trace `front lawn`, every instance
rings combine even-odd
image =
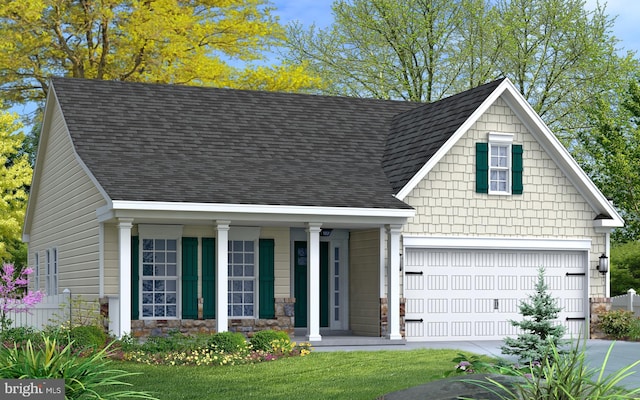
[[[294,357],[252,364],[221,366],[181,366],[147,365],[130,362],[113,362],[113,367],[143,374],[124,379],[134,385],[131,389],[149,391],[161,400],[194,399],[312,399],[374,399],[387,393],[404,389],[442,378],[455,367],[453,360],[457,355],[458,351],[426,349],[422,350],[400,351],[315,352],[303,357]]]

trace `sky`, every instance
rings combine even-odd
[[[271,0],[272,5],[276,8],[275,15],[279,16],[281,25],[284,25],[292,21],[296,20],[306,26],[313,24],[320,28],[327,28],[333,21],[331,9],[332,0]],[[612,34],[621,40],[620,45],[627,50],[634,50],[640,59],[640,0],[609,0],[606,4],[606,12],[611,16],[616,16]],[[22,106],[16,106],[11,110],[20,114],[32,111],[33,105],[29,104]],[[586,0],[587,9],[594,9],[599,0]]]
[[[296,20],[306,26],[315,23],[317,27],[323,28],[329,26],[333,20],[331,9],[332,0],[270,0],[276,8],[275,14],[280,17],[280,22],[284,25],[291,21]],[[605,11],[611,16],[617,16],[613,30],[613,35],[621,40],[621,44],[625,49],[636,51],[640,58],[640,1],[636,0],[609,0],[606,4]],[[598,1],[596,0],[586,0],[586,7],[590,10],[594,9]],[[605,3],[600,0],[600,4]]]

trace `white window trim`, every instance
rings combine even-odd
[[[55,247],[53,247],[45,250],[45,259],[46,277],[45,281],[46,287],[45,286],[46,295],[49,296],[58,295],[58,285],[59,263],[58,249]]]
[[[34,254],[34,269],[33,267],[34,272],[33,281],[35,291],[40,290],[40,260],[39,253],[37,250]]]
[[[514,135],[509,133],[505,133],[489,132],[488,137],[488,194],[495,195],[512,195],[512,146]],[[507,167],[495,167],[491,166],[492,150],[493,146],[507,147]],[[491,172],[496,170],[501,171],[507,171],[506,191],[495,191],[491,189],[491,185],[492,181],[491,176]]]
[[[253,279],[254,283],[254,306],[253,310],[254,312],[253,316],[233,316],[229,315],[229,318],[238,319],[257,319],[259,315],[259,240],[261,231],[261,227],[245,227],[231,226],[228,235],[228,242],[237,241],[254,241],[254,275]],[[228,254],[228,263],[231,264],[231,256]],[[230,280],[231,278],[227,273],[227,279]],[[232,302],[228,302],[228,306],[230,306]]]
[[[138,227],[138,232],[140,247],[138,254],[139,264],[138,295],[139,317],[140,320],[178,320],[182,319],[182,247],[183,225],[150,225],[140,224]],[[177,248],[176,261],[177,266],[176,275],[177,279],[176,286],[176,290],[177,304],[175,317],[143,317],[143,294],[143,251],[142,244],[144,239],[155,239],[176,240],[176,250]]]

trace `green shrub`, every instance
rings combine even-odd
[[[287,347],[287,344],[291,343],[289,336],[286,332],[282,331],[267,330],[263,330],[255,333],[250,342],[254,350],[263,351],[273,351],[273,342],[278,341],[279,343],[279,347]]]
[[[96,349],[101,349],[105,346],[108,337],[104,329],[98,326],[93,326],[77,326],[72,328],[69,332],[69,340],[73,343],[72,347],[75,349],[85,349],[89,348]]]
[[[602,314],[600,317],[599,325],[604,333],[616,339],[623,338],[629,336],[631,326],[632,322],[635,318],[633,312],[622,310],[615,310]]]
[[[209,347],[216,351],[233,354],[234,353],[241,353],[246,351],[248,347],[245,337],[241,333],[235,332],[230,332],[220,332],[215,334],[210,337],[208,343]]]
[[[33,342],[37,342],[40,338],[40,335],[31,327],[15,327],[4,330],[0,335],[0,339],[4,342],[15,343],[25,343],[30,340]]]
[[[629,339],[634,340],[640,340],[640,319],[638,318],[634,318],[631,322],[629,329]]]
[[[88,398],[115,399],[130,397],[149,399],[156,399],[148,393],[126,390],[118,390],[118,386],[130,386],[130,384],[122,382],[121,379],[135,374],[111,368],[110,363],[106,358],[108,346],[87,357],[80,357],[74,354],[70,344],[64,347],[60,346],[56,339],[43,335],[42,340],[42,348],[35,347],[29,339],[24,346],[0,347],[0,379],[15,379],[27,377],[34,379],[65,379],[65,399],[72,399]]]

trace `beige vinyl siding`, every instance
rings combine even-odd
[[[416,209],[416,217],[410,218],[404,229],[404,234],[432,236],[467,236],[572,239],[592,239],[592,251],[589,265],[591,288],[591,296],[604,296],[604,280],[594,267],[600,254],[604,252],[604,234],[596,233],[592,222],[597,215],[565,175],[502,99],[498,99],[426,176],[404,200]],[[520,195],[490,195],[475,193],[475,142],[488,142],[488,132],[514,134],[513,143],[523,145],[523,181],[524,193]]]
[[[114,296],[119,294],[119,262],[118,239],[118,230],[116,225],[110,224],[105,224],[104,229],[104,292],[105,296]]]
[[[380,336],[380,275],[379,271],[380,259],[380,231],[376,229],[363,231],[351,231],[350,237],[349,256],[349,291],[350,295],[349,302],[350,328],[354,335],[371,336]]]
[[[270,239],[274,239],[275,243],[274,256],[274,298],[288,298],[292,297],[290,286],[291,278],[290,243],[290,229],[286,227],[282,228],[266,227],[261,229],[261,238]]]
[[[76,159],[68,132],[58,109],[53,112],[52,122],[46,140],[43,140],[44,148],[39,149],[41,167],[34,198],[30,199],[34,204],[29,247],[31,262],[33,262],[33,252],[38,251],[40,255],[41,277],[42,282],[46,280],[44,250],[55,247],[58,251],[58,289],[60,293],[67,287],[75,294],[84,294],[94,298],[98,296],[99,225],[95,213],[96,209],[106,204],[104,198]]]

